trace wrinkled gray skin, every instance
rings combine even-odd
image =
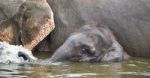
[[[123,53],[124,51],[122,47],[116,40],[113,35],[110,31],[109,29],[104,26],[101,26],[97,27],[93,25],[85,25],[76,32],[72,33],[66,40],[63,44],[64,45],[60,46],[52,56],[50,60],[52,62],[67,61],[71,61],[88,62],[98,62],[102,61],[109,62],[115,62],[122,61],[123,59]]]
[[[68,34],[72,32],[74,30],[80,28],[80,26],[83,26],[87,21],[91,21],[91,20],[103,22],[106,25],[112,30],[115,36],[118,40],[118,41],[130,55],[134,56],[145,57],[150,57],[150,0],[48,0],[49,3],[55,15],[55,23],[56,27],[52,34],[49,40],[50,41],[51,39],[50,46],[50,50],[54,51],[65,41],[68,36]]]
[[[16,46],[18,45],[14,46],[16,45],[11,45],[5,42],[0,42],[0,63],[6,63],[4,64],[13,63],[30,63],[31,62],[32,63],[36,61],[38,59],[32,55],[32,52],[27,49],[26,49],[21,46]]]
[[[0,23],[5,20],[13,16],[17,13],[19,7],[22,3],[26,1],[27,0],[6,0],[8,1],[4,0],[0,0]]]

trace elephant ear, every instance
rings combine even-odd
[[[21,5],[26,5],[26,9],[27,8],[24,14],[22,24],[21,40],[22,44],[24,47],[29,49],[30,50],[31,50],[40,42],[53,30],[55,26],[54,23],[53,13],[50,7],[47,2],[43,2],[41,3],[37,1],[32,0],[28,2],[27,0],[24,4]]]
[[[101,46],[102,47],[106,49],[109,49],[107,48],[111,47],[112,44],[114,39],[115,39],[113,34],[109,28],[107,28],[109,27],[105,25],[101,22],[90,21],[90,23],[89,21],[87,25],[89,25],[89,29],[95,28],[94,29],[94,31],[92,30],[93,31],[92,34],[93,35],[99,38],[97,40],[98,42]]]

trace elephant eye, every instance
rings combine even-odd
[[[81,54],[90,54],[91,52],[90,53],[90,48],[86,46],[83,46],[83,48],[82,46],[80,50]]]
[[[88,53],[87,52],[88,50],[86,48],[82,48],[81,50],[82,54]]]

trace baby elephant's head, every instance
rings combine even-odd
[[[121,46],[115,39],[113,35],[107,27],[100,26],[100,27],[97,26],[85,25],[76,32],[72,33],[63,44],[63,45],[60,46],[52,56],[50,60],[51,62],[64,61],[72,61],[87,62],[91,62],[108,61],[121,61],[122,59],[122,54],[123,50]]]
[[[33,62],[37,60],[37,58],[32,55],[32,52],[27,49],[26,49],[21,46],[19,46],[11,45],[5,42],[0,42],[0,63],[22,63]]]

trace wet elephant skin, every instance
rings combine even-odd
[[[79,27],[84,25],[87,22],[92,20],[101,22],[108,26],[114,33],[120,43],[129,54],[133,56],[150,57],[150,31],[150,1],[148,0],[85,0],[48,0],[49,3],[55,15],[55,22],[56,26],[55,30],[51,34],[50,42],[51,46],[50,49],[53,51],[55,51],[64,41],[67,38],[68,34],[79,28]]]

